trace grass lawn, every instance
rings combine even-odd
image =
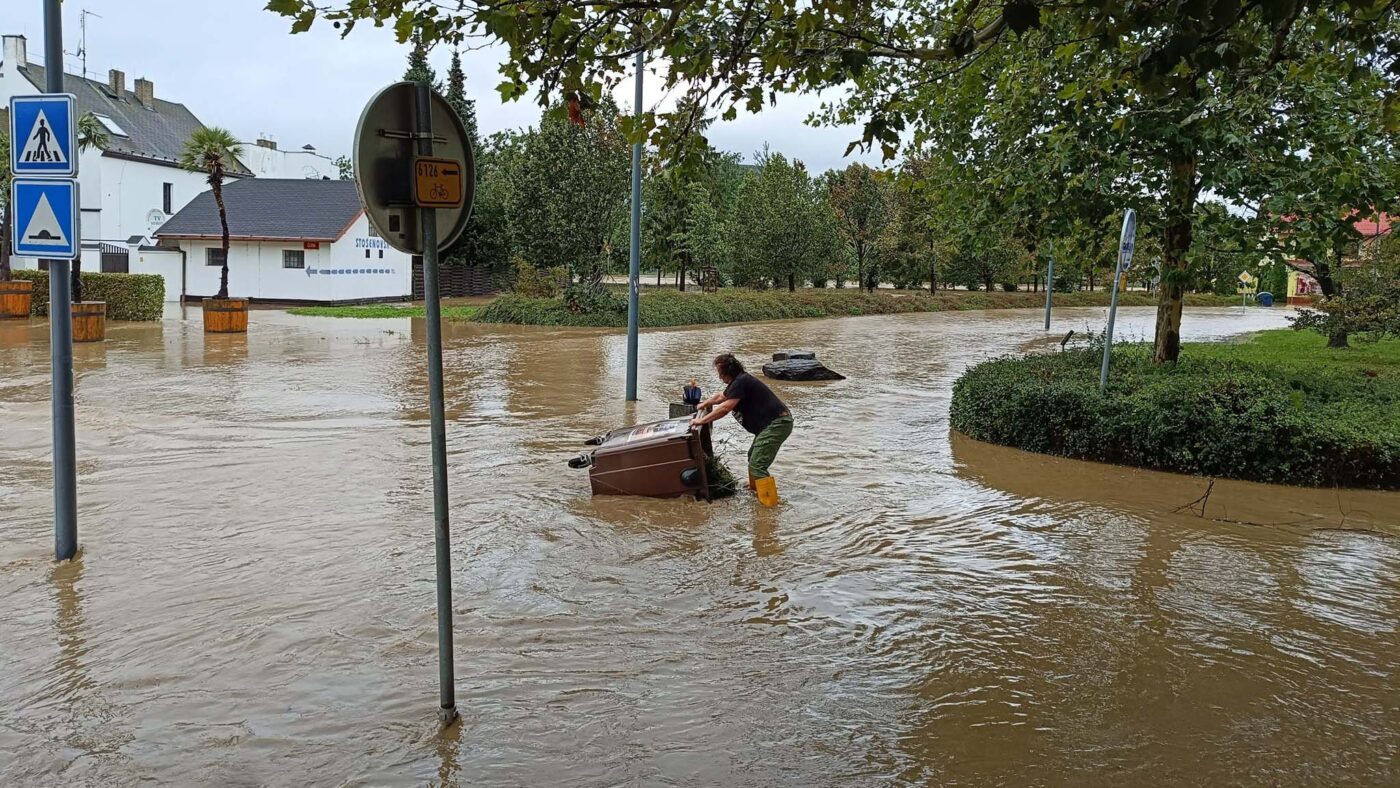
[[[1299,372],[1315,368],[1320,365],[1349,371],[1358,368],[1371,370],[1382,376],[1391,377],[1400,376],[1400,339],[1373,341],[1353,339],[1349,349],[1329,349],[1323,336],[1315,332],[1278,329],[1249,334],[1234,342],[1190,343],[1183,348],[1183,356],[1223,359],[1266,364],[1280,372]]]
[[[855,289],[811,289],[758,291],[740,288],[726,288],[712,294],[657,289],[640,294],[640,324],[644,327],[665,327],[787,319],[1013,308],[1041,308],[1044,303],[1044,293],[943,291],[938,293],[878,291],[872,294]],[[586,312],[572,312],[560,298],[532,298],[512,294],[502,296],[483,308],[474,319],[480,322],[559,326],[626,327],[627,320],[625,299],[618,297],[612,308]],[[1107,306],[1111,297],[1108,291],[1057,293],[1054,298],[1056,306]],[[1185,299],[1188,306],[1229,306],[1237,303],[1235,298],[1190,293]],[[1156,305],[1156,298],[1137,291],[1120,295],[1120,304],[1126,306]]]
[[[1038,452],[1205,475],[1314,486],[1356,486],[1400,489],[1400,340],[1369,342],[1353,337],[1351,349],[1330,350],[1320,334],[1284,329],[1257,333],[1237,342],[1185,344],[1178,365],[1154,365],[1147,345],[1116,345],[1108,392],[1097,390],[1101,350],[1093,349],[992,360],[969,369],[954,386],[951,426],[973,438]]]
[[[317,306],[295,307],[288,310],[290,314],[301,316],[355,318],[408,318],[425,316],[425,308],[421,305],[360,305],[358,306]],[[470,320],[481,307],[475,306],[444,306],[442,310],[442,318],[452,320]]]

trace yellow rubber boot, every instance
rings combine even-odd
[[[760,478],[755,481],[755,487],[758,499],[761,504],[768,507],[777,506],[780,500],[778,495],[775,478],[771,476],[768,477]]]

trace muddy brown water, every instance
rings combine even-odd
[[[421,321],[305,319],[257,311],[249,336],[203,336],[196,319],[110,326],[108,342],[75,349],[82,556],[70,565],[52,564],[47,327],[41,322],[0,324],[0,785],[804,785],[1396,785],[1400,739],[1400,495],[1218,483],[1202,507],[1203,480],[1023,454],[948,435],[950,383],[969,362],[1049,343],[1033,311],[863,317],[644,333],[641,405],[622,404],[625,338],[617,332],[448,326],[446,358],[460,726],[438,733],[428,430]],[[799,425],[775,467],[785,505],[762,511],[747,496],[711,504],[589,497],[585,476],[564,466],[584,438],[617,425],[665,416],[667,402],[692,375],[709,391],[708,356],[732,349],[751,362],[785,346],[811,347],[848,382],[777,385]],[[1188,340],[1284,324],[1282,311],[1190,310]],[[1101,326],[1102,308],[1060,311],[1056,332]],[[1152,311],[1129,308],[1120,318],[1119,337],[1147,336]],[[726,461],[739,470],[746,438],[729,422],[719,431]]]

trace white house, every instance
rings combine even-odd
[[[297,150],[282,150],[274,140],[261,136],[252,143],[241,143],[243,151],[240,160],[256,177],[273,178],[338,179],[340,175],[339,169],[331,159],[316,152],[314,146],[308,144]]]
[[[80,152],[79,171],[83,270],[132,271],[134,256],[160,226],[208,187],[202,175],[181,169],[177,163],[182,147],[192,132],[204,126],[184,105],[157,98],[152,81],[137,78],[129,91],[124,72],[113,69],[105,83],[65,73],[64,90],[75,95],[78,115],[92,113],[101,123],[108,138],[106,149]],[[4,35],[0,67],[0,102],[7,105],[11,96],[46,92],[46,67],[28,61],[27,40],[21,35]],[[14,258],[15,268],[33,268],[37,263],[33,259]],[[233,175],[251,175],[243,165],[234,163]]]
[[[267,302],[348,303],[407,300],[412,288],[412,256],[394,250],[372,232],[359,200],[354,181],[330,180],[247,178],[225,184],[223,194],[230,234],[229,265],[229,295]],[[216,204],[210,191],[200,195],[155,232],[162,247],[179,247],[181,260],[179,279],[187,298],[209,297],[217,293],[222,259],[221,230]]]

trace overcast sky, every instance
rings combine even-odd
[[[389,28],[360,27],[345,41],[329,25],[319,21],[308,34],[290,35],[288,20],[263,10],[264,0],[67,0],[63,5],[66,71],[79,72],[80,12],[85,9],[95,14],[87,20],[87,76],[104,81],[111,67],[126,72],[128,88],[138,76],[153,81],[157,97],[186,104],[205,124],[226,126],[245,142],[265,133],[286,149],[309,143],[330,157],[348,153],[355,125],[363,105],[378,88],[402,77],[408,47],[397,44]],[[773,149],[806,162],[812,172],[843,166],[846,143],[859,136],[857,129],[808,128],[802,121],[819,103],[815,97],[782,97],[777,108],[711,127],[710,138],[718,148],[739,152],[747,159],[767,141]],[[503,105],[496,93],[501,52],[491,50],[463,53],[469,97],[475,99],[482,133],[534,125],[540,114],[531,97]],[[5,0],[0,32],[27,36],[29,60],[43,62],[42,3],[38,0]],[[438,47],[429,57],[440,75],[446,71],[451,51]],[[631,86],[625,88],[623,106],[631,106]],[[660,100],[658,92],[646,91],[648,104]],[[878,164],[878,154],[861,158]]]

